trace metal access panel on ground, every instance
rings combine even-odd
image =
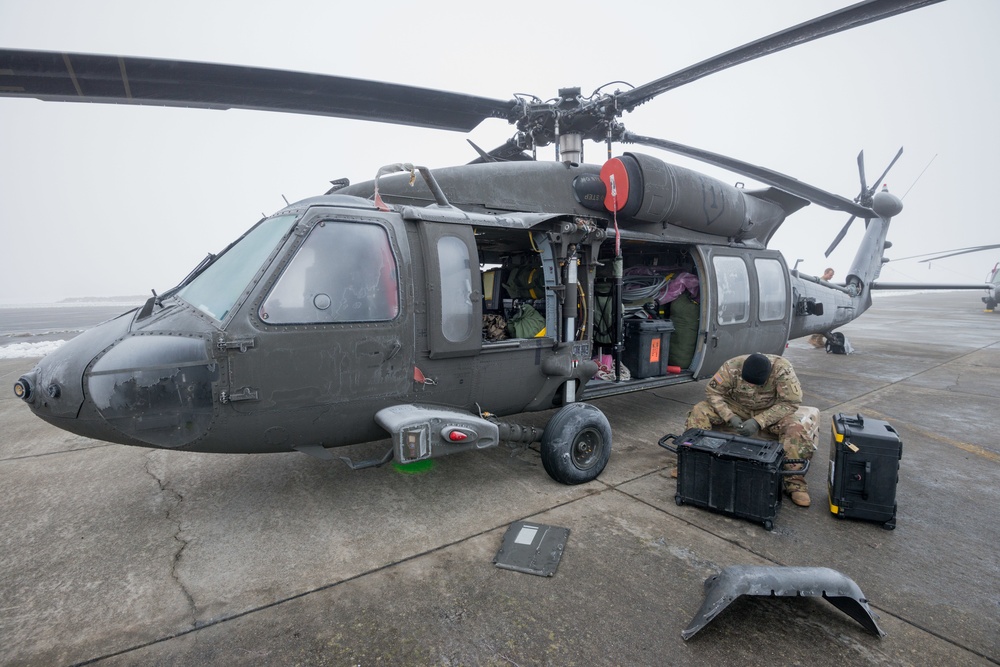
[[[568,528],[557,527],[531,522],[519,521],[512,524],[505,533],[501,546],[493,562],[497,567],[540,576],[550,577],[554,575],[561,559],[570,532]]]

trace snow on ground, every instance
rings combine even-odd
[[[0,359],[8,359],[42,357],[54,351],[66,341],[62,340],[57,340],[34,343],[17,343],[0,346]]]

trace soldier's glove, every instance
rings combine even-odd
[[[739,435],[746,437],[752,437],[756,435],[760,429],[760,426],[756,420],[751,418],[741,423],[742,424],[739,430]]]
[[[728,419],[728,425],[735,430],[739,431],[743,425],[743,420],[735,415]]]

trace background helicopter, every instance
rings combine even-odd
[[[265,320],[268,314],[280,313],[282,305],[274,298],[271,289],[280,279],[277,273],[252,277],[255,285],[259,279],[266,278],[259,286],[264,291],[264,282],[270,281],[265,292],[255,296],[247,292],[223,310],[214,310],[211,304],[191,304],[211,318],[223,324],[215,329],[203,327],[201,322],[195,326],[192,320],[189,329],[180,328],[181,322],[171,322],[165,330],[147,330],[140,336],[137,331],[166,317],[157,309],[177,307],[179,303],[165,304],[159,299],[151,299],[130,326],[122,320],[66,350],[63,361],[76,354],[75,371],[85,373],[91,383],[90,392],[96,396],[103,391],[107,396],[94,407],[103,421],[96,414],[89,414],[88,425],[80,426],[84,422],[70,413],[74,411],[67,388],[72,386],[72,378],[53,375],[40,366],[40,371],[20,384],[21,391],[35,400],[57,405],[56,411],[62,414],[47,415],[58,423],[62,419],[76,419],[77,432],[130,444],[189,448],[203,451],[283,451],[292,448],[318,452],[318,448],[337,444],[348,444],[374,434],[369,424],[350,423],[338,435],[317,441],[316,433],[295,430],[291,434],[283,427],[273,427],[263,432],[267,422],[264,412],[281,408],[281,400],[258,396],[258,391],[233,379],[241,376],[239,357],[229,356],[227,350],[239,350],[238,354],[245,354],[249,347],[263,350],[259,354],[266,357],[268,352],[276,352],[280,345],[269,347],[252,334],[235,335],[236,329],[230,329],[226,323],[236,321],[229,316],[229,308],[240,309],[249,300],[259,299],[253,306],[258,317]],[[792,197],[768,189],[765,194],[748,195],[762,206],[741,221],[738,218],[725,223],[728,225],[725,235],[755,252],[730,255],[735,259],[738,256],[749,260],[774,263],[781,274],[783,262],[777,254],[764,252],[762,247],[786,215],[807,203],[801,197],[822,201],[829,207],[874,221],[870,228],[872,231],[863,244],[870,257],[860,257],[851,267],[855,289],[835,289],[828,286],[810,287],[815,282],[797,283],[791,290],[785,285],[780,301],[786,313],[789,303],[797,310],[801,307],[806,312],[796,313],[798,316],[813,316],[815,324],[807,325],[782,318],[762,318],[755,325],[753,336],[747,337],[748,327],[739,328],[740,336],[726,341],[724,329],[719,336],[712,334],[712,344],[708,344],[710,331],[706,331],[703,346],[684,380],[704,376],[704,369],[714,366],[748,343],[755,349],[772,349],[786,338],[791,331],[795,336],[822,328],[851,318],[838,317],[810,307],[818,301],[821,294],[834,300],[828,303],[836,312],[845,309],[852,292],[863,295],[865,285],[869,285],[876,276],[881,257],[881,243],[884,240],[884,230],[879,230],[879,214],[887,219],[899,210],[898,202],[888,199],[887,208],[880,207],[877,196],[872,204],[879,211],[878,215],[852,201],[805,186],[805,185],[776,173],[667,144],[663,141],[629,134],[615,120],[622,112],[646,101],[653,96],[687,82],[687,74],[653,82],[652,84],[612,95],[584,98],[573,92],[560,92],[561,97],[553,105],[533,98],[521,98],[515,101],[445,95],[445,105],[437,105],[431,115],[419,118],[415,115],[414,106],[419,108],[421,103],[413,104],[417,97],[425,93],[404,89],[400,86],[383,86],[390,91],[389,95],[376,94],[374,108],[366,98],[363,106],[349,104],[347,111],[333,114],[357,117],[438,126],[444,106],[455,106],[459,112],[471,112],[471,126],[463,119],[445,122],[450,129],[468,129],[487,117],[505,118],[518,124],[520,145],[517,147],[525,151],[548,143],[559,143],[563,156],[572,155],[580,147],[573,140],[563,143],[562,140],[578,134],[581,138],[600,139],[607,135],[612,140],[623,140],[688,153],[752,174],[756,179],[792,192]],[[532,400],[525,404],[520,398],[509,396],[498,399],[495,393],[492,398],[503,406],[498,411],[502,414],[522,409],[545,409],[554,405],[555,386],[566,384],[565,403],[574,403],[575,393],[573,389],[575,379],[583,390],[591,369],[586,365],[593,350],[585,345],[577,350],[575,344],[574,321],[583,312],[582,321],[593,313],[595,285],[593,272],[600,263],[599,247],[609,233],[607,214],[597,208],[587,210],[597,211],[596,220],[557,219],[557,216],[586,214],[586,210],[575,208],[568,197],[585,198],[597,194],[600,181],[590,178],[596,189],[576,188],[554,194],[547,190],[540,195],[513,194],[514,203],[507,208],[492,202],[482,203],[458,198],[459,208],[473,208],[472,215],[482,216],[471,219],[478,230],[488,229],[486,241],[501,253],[527,252],[527,245],[545,257],[547,252],[548,264],[541,264],[545,271],[546,302],[551,298],[545,310],[548,328],[557,345],[551,358],[543,360],[543,386],[537,387]],[[144,381],[135,377],[123,378],[124,371],[141,367],[135,365],[135,360],[149,351],[132,349],[145,343],[134,343],[150,335],[178,335],[190,341],[209,340],[224,353],[211,361],[198,356],[197,345],[174,345],[175,339],[169,344],[170,349],[156,350],[154,356],[166,363],[181,363],[167,360],[171,355],[184,357],[181,366],[192,369],[204,367],[199,373],[213,374],[195,380],[193,385],[178,385],[176,388],[199,392],[211,384],[211,392],[196,399],[197,413],[186,413],[180,421],[190,418],[185,425],[170,424],[171,416],[159,408],[154,411],[137,409],[145,396],[139,398],[129,390],[129,382],[141,385]],[[384,378],[386,385],[364,385],[364,389],[373,390],[370,396],[364,396],[366,409],[382,405],[378,423],[400,441],[397,443],[400,458],[407,458],[406,453],[410,453],[409,458],[423,458],[426,442],[411,442],[408,439],[433,437],[410,428],[414,420],[419,421],[425,417],[415,408],[415,412],[393,410],[390,415],[383,412],[398,403],[411,379],[407,373],[400,373],[400,368],[408,371],[415,352],[406,342],[392,345],[393,337],[402,335],[397,332],[374,342],[367,352],[377,361],[373,364],[381,367],[396,359],[396,364]],[[707,245],[714,245],[707,236],[716,236],[715,230],[708,231],[707,226],[720,218],[713,217],[700,227],[696,222],[677,225],[692,233],[682,233],[680,237],[661,234],[661,240],[649,228],[630,230],[636,234],[625,239],[637,256],[642,254],[640,246],[644,243],[669,242],[673,247],[662,249],[663,259],[678,260],[685,259],[701,264],[702,279],[711,285],[711,271],[717,272],[717,284],[723,284],[721,264],[710,264],[710,250],[692,252]],[[565,453],[576,457],[580,453],[586,466],[583,470],[584,477],[576,478],[562,470],[553,471],[552,467],[558,464],[547,461],[546,467],[559,481],[575,482],[586,481],[585,476],[599,473],[610,447],[610,433],[604,434],[604,427],[598,420],[587,423],[569,437],[569,452]],[[434,325],[440,322],[447,324],[446,311],[435,312],[433,298],[426,300],[431,310],[427,326],[431,328],[429,359],[420,363],[429,367],[437,363],[441,377],[460,380],[462,375],[456,361],[442,364],[433,360],[468,356],[470,348],[462,346],[466,339],[455,341],[444,326],[435,344]],[[56,83],[64,86],[53,91],[42,87],[26,93],[61,100],[72,96],[63,84],[76,84],[77,81],[87,86],[87,73],[103,77],[109,71],[106,65],[121,65],[130,72],[130,82],[139,83],[135,75],[148,65],[155,70],[157,63],[145,63],[138,60],[116,61],[69,57],[69,63],[75,69],[68,79]],[[825,31],[835,31],[878,17],[879,11],[889,15],[928,3],[862,3],[865,6],[838,13],[834,18],[812,24],[806,31],[815,36]],[[446,214],[452,211],[444,197],[435,192],[435,177],[426,176],[426,192],[434,193],[433,199],[419,190],[416,195],[408,195],[390,179],[386,181],[385,199],[397,205],[436,202],[438,209],[427,216],[429,230],[431,223],[455,228],[460,218],[451,219]],[[495,438],[487,443],[483,430],[488,428],[482,419],[434,414],[432,420],[448,422],[439,433],[442,438],[452,438],[452,443],[470,438],[470,443],[495,444]],[[40,66],[44,72],[56,74],[65,62],[65,58],[5,51],[5,69],[18,76]],[[218,415],[229,407],[221,407],[243,401],[264,400],[264,410],[246,409],[243,416],[249,416],[247,420],[222,419],[220,423]],[[227,104],[226,100],[238,99],[245,104],[245,97],[237,96],[233,89],[224,93],[221,102],[215,98],[186,97],[186,93],[171,99],[170,103],[212,106],[217,104]],[[427,403],[460,407],[455,397],[463,393],[469,398],[469,387],[456,386],[437,390],[439,393],[427,397]],[[584,276],[581,280],[581,301],[577,301],[573,288],[578,284],[568,272],[565,276],[557,273],[559,266],[572,267],[578,250],[583,258]],[[222,265],[226,257],[206,269],[202,275],[192,275],[192,282],[183,282],[180,291],[169,293],[164,297],[169,298],[193,296],[199,277]],[[425,253],[432,244],[452,236],[443,232],[421,232],[420,242]],[[650,170],[660,169],[661,161],[642,162],[640,158],[634,158],[646,184],[650,182]],[[401,257],[407,253],[401,235],[402,229],[394,229],[390,245]],[[411,292],[408,289],[396,293],[401,297],[388,312],[395,316],[396,312],[405,311]],[[510,232],[519,225],[522,232],[525,229],[537,230],[543,233],[539,236],[521,234],[521,246],[514,246]],[[428,261],[421,269],[431,271],[439,269],[443,278],[445,275],[445,266],[441,260],[434,260],[430,254],[425,254],[424,261]],[[375,186],[363,184],[338,190],[338,193],[367,195]],[[401,108],[401,116],[383,116],[393,98],[404,101],[406,108]],[[444,180],[445,191],[463,183],[460,172],[448,172]],[[740,62],[752,51],[755,58],[768,50],[761,52],[756,47],[740,51],[726,66]],[[499,425],[508,429],[502,439],[533,439],[534,434],[513,433],[513,425]],[[526,214],[510,224],[500,219],[500,213],[524,210]],[[549,167],[536,167],[530,172],[542,178],[542,182],[557,184],[559,179],[544,181],[544,174],[554,173]],[[253,102],[245,105],[250,108],[274,109],[274,95],[263,103]],[[789,45],[802,41],[798,34],[787,33],[776,41]],[[424,382],[430,376],[414,370],[413,380],[423,389],[430,383]],[[289,220],[300,215],[307,206],[290,207],[285,216]],[[480,369],[472,369],[470,376],[474,384],[482,381],[485,374]],[[567,322],[565,338],[557,332],[564,323],[555,312],[560,307]],[[622,176],[634,177],[629,164],[624,163],[619,172],[619,184]],[[18,94],[18,81],[12,80],[3,90],[9,94]],[[234,72],[231,69],[221,79],[214,80],[213,86],[231,80]],[[225,429],[215,428],[213,436],[209,432],[224,421],[230,428],[228,435],[220,433]],[[397,258],[397,269],[408,269],[412,267],[404,259]],[[464,242],[471,253],[480,246],[475,245],[475,238]],[[255,372],[253,361],[241,371],[252,376]],[[665,217],[660,220],[645,219],[645,223],[675,223]],[[596,170],[581,170],[580,176],[596,177]],[[519,375],[513,367],[505,370],[512,381]],[[291,253],[280,251],[282,263],[291,260]],[[310,406],[328,413],[332,404]],[[539,354],[546,355],[541,346],[533,346],[536,361]],[[712,189],[718,184],[718,190],[712,190],[715,195],[723,191],[721,182],[712,182]],[[704,68],[704,74],[720,68],[715,63]],[[278,321],[281,324],[304,324],[296,319]],[[415,257],[419,254],[412,238],[409,247]],[[720,320],[727,316],[721,303],[718,312]],[[60,366],[60,373],[67,367],[51,361],[50,369]],[[84,358],[78,354],[88,348],[92,356]],[[556,455],[548,455],[543,441],[543,461]],[[188,435],[178,435],[177,428],[189,429]],[[400,323],[405,328],[412,325],[405,317]],[[766,321],[774,322],[769,331],[762,325]],[[643,208],[644,198],[640,197],[635,207]],[[342,398],[344,389],[338,389],[332,393]],[[728,194],[743,195],[730,188],[724,191]],[[304,226],[297,227],[303,235],[310,232]],[[291,239],[287,250],[298,250]],[[623,215],[631,201],[626,201],[621,208]],[[548,209],[546,205],[561,204],[562,208]],[[112,425],[112,431],[118,421],[116,434],[107,430],[107,426]],[[864,304],[851,304],[856,313]],[[563,426],[570,428],[569,422],[573,419],[563,419]],[[225,367],[221,374],[214,367],[218,364]],[[377,337],[370,335],[365,340],[358,339],[359,344]],[[488,173],[495,177],[503,172],[493,170]],[[184,311],[184,318],[198,313]],[[341,201],[340,206],[359,206]],[[306,225],[305,217],[294,224]],[[139,85],[134,88],[137,95],[142,95]],[[103,92],[95,95],[96,98],[107,98]],[[518,345],[518,351],[526,350],[528,346]],[[825,25],[813,34],[814,26]],[[419,334],[421,324],[418,317],[416,325]],[[110,96],[123,99],[121,92]],[[502,375],[500,369],[494,369],[494,375]],[[468,409],[468,402],[460,404],[461,408]],[[280,227],[280,223],[268,224],[269,227]],[[151,432],[160,429],[162,437]],[[183,312],[183,305],[172,316]],[[862,172],[862,191],[866,190]],[[597,459],[591,460],[593,452],[597,452]],[[66,404],[60,408],[57,404],[61,400]],[[480,397],[473,390],[471,398]],[[418,335],[417,349],[422,345]],[[478,346],[470,343],[478,354]],[[243,92],[257,87],[253,84]],[[556,213],[542,213],[553,209]],[[117,412],[109,416],[109,409]],[[541,203],[541,212],[535,209]],[[126,335],[128,329],[135,335]],[[303,417],[307,415],[300,413],[296,417]],[[48,399],[40,392],[47,392]],[[565,204],[559,198],[566,197]],[[635,217],[635,211],[627,215]],[[388,225],[388,217],[382,220]],[[299,409],[302,403],[285,405],[297,405]],[[547,227],[538,227],[543,222]],[[433,446],[426,447],[429,453]],[[64,421],[62,426],[70,428]],[[530,142],[523,141],[530,136]],[[140,326],[142,320],[149,320]],[[373,114],[372,108],[379,110]],[[847,302],[842,295],[847,294]],[[95,343],[103,343],[95,348]],[[98,357],[92,355],[98,351]],[[218,403],[212,403],[218,397]]]
[[[927,264],[948,258],[1000,248],[1000,244],[990,244],[958,249],[934,252],[895,259],[891,261],[900,261],[921,258],[918,262]],[[989,271],[985,279],[986,295],[981,298],[987,311],[994,311],[1000,300],[1000,263],[996,263]]]

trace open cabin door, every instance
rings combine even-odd
[[[696,256],[700,265],[702,309],[698,348],[692,367],[696,379],[711,377],[725,361],[735,356],[757,352],[781,355],[786,345],[791,319],[789,274],[783,258],[778,251],[698,246]]]

